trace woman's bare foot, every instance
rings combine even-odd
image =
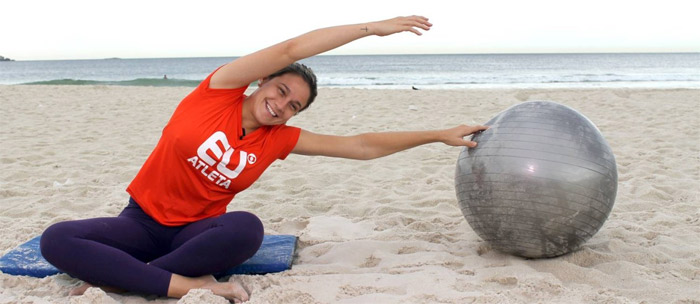
[[[69,296],[79,296],[84,294],[87,289],[94,286],[88,283],[84,283],[79,286],[74,288],[69,292]]]
[[[244,302],[249,300],[249,294],[245,289],[240,283],[235,281],[223,282],[219,282],[214,279],[213,281],[199,288],[202,289],[209,289],[215,294],[234,301],[234,303],[239,303]]]
[[[186,277],[173,274],[168,292],[168,296],[176,298],[180,298],[189,292],[190,289],[207,289],[212,291],[216,295],[221,296],[235,303],[241,303],[249,300],[249,294],[241,284],[235,281],[223,282],[218,282],[214,277],[210,275],[194,278]],[[114,287],[96,286],[86,282],[77,287],[72,289],[69,293],[70,296],[76,296],[83,295],[90,287],[97,287],[106,292],[121,293],[126,291]]]
[[[236,303],[241,303],[249,300],[249,294],[241,284],[235,281],[225,282],[219,282],[211,275],[193,278],[173,274],[171,280],[168,292],[168,296],[178,298],[180,298],[189,292],[190,289],[206,289],[211,290],[214,294],[225,298]]]

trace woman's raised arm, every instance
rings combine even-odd
[[[265,77],[296,61],[316,55],[336,48],[353,41],[371,35],[384,36],[407,31],[422,35],[418,29],[429,30],[432,25],[427,18],[419,16],[409,16],[407,17],[398,17],[381,21],[330,27],[315,30],[239,58],[225,65],[214,74],[210,83],[210,88],[238,88]]]

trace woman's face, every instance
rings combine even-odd
[[[253,114],[257,121],[262,125],[277,125],[286,123],[288,120],[306,106],[310,93],[309,87],[301,76],[291,73],[287,73],[271,79],[265,79],[259,83],[259,87],[250,97],[254,102]]]

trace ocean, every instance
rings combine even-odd
[[[627,87],[679,88],[700,88],[700,53],[612,53],[608,54],[454,54],[408,55],[323,55],[301,60],[316,72],[320,86],[383,89],[403,89],[415,87],[419,89],[498,88]],[[216,68],[234,59],[234,57],[207,57],[203,58],[166,58],[73,60],[31,61],[0,61],[0,84],[113,85],[156,86],[195,86]]]

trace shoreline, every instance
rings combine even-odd
[[[373,90],[485,90],[526,90],[587,89],[700,89],[700,82],[684,82],[670,81],[666,82],[640,81],[638,82],[591,82],[569,83],[565,82],[557,83],[543,83],[503,84],[456,84],[404,85],[359,85],[353,86],[331,85],[319,85],[318,89],[350,89]],[[194,89],[201,81],[181,79],[144,78],[131,80],[109,81],[79,80],[67,79],[10,84],[0,84],[0,87],[5,86],[113,86],[136,87],[181,87]],[[254,87],[255,83],[249,86]]]

